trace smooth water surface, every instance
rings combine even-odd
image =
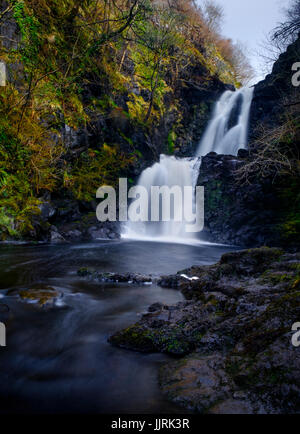
[[[88,267],[98,271],[125,272],[136,272],[158,276],[173,273],[192,265],[215,263],[229,248],[218,246],[194,246],[163,243],[139,242],[122,240],[118,241],[71,245],[41,245],[37,246],[15,245],[0,245],[0,320],[7,326],[7,347],[0,347],[0,412],[45,413],[177,413],[181,410],[166,401],[159,390],[158,381],[158,367],[170,358],[162,354],[145,355],[112,347],[106,340],[111,334],[136,322],[153,302],[175,303],[183,299],[178,291],[160,288],[156,286],[138,286],[107,284],[81,279],[77,275],[77,270],[82,267]],[[52,309],[42,309],[22,301],[12,290],[38,287],[50,286],[63,294],[60,305]],[[5,305],[9,307],[8,313]]]

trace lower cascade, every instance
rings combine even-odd
[[[139,178],[138,185],[144,187],[148,192],[148,197],[151,197],[151,187],[157,186],[160,187],[165,186],[171,188],[175,186],[180,187],[184,192],[184,187],[191,187],[195,189],[198,177],[199,169],[201,160],[199,158],[191,159],[179,159],[172,156],[161,155],[159,163],[156,163],[151,167],[144,170]],[[159,221],[157,222],[150,221],[146,222],[128,222],[125,227],[123,235],[124,238],[143,239],[176,242],[184,241],[186,239],[193,239],[196,234],[190,233],[186,233],[186,227],[187,221],[183,218],[178,222],[174,217],[174,211],[171,215],[171,221],[162,221],[162,207],[160,200]],[[181,204],[182,209],[178,209],[175,211],[183,217],[188,211],[184,209],[185,203],[183,200]],[[143,204],[147,208],[148,204]]]
[[[161,155],[159,162],[144,170],[139,178],[138,185],[144,187],[148,192],[148,197],[151,197],[151,187],[159,187],[166,186],[170,188],[176,186],[183,187],[192,187],[195,191],[201,165],[201,158],[211,152],[226,155],[237,155],[239,149],[245,149],[247,145],[247,137],[250,111],[253,95],[253,88],[243,88],[237,91],[225,91],[217,103],[213,114],[200,143],[195,158],[177,158],[173,156]],[[160,217],[159,221],[131,222],[126,223],[123,230],[123,238],[168,242],[184,243],[199,240],[199,233],[186,233],[186,220],[178,221],[173,217],[175,212],[184,217],[186,203],[183,201],[181,205],[182,209],[174,210],[172,221],[164,222]],[[161,217],[161,210],[157,211]]]

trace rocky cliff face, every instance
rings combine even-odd
[[[294,230],[292,239],[287,240],[282,230],[286,216],[295,205],[297,198],[288,191],[290,185],[299,183],[299,179],[292,179],[286,175],[275,177],[271,176],[254,178],[250,184],[242,184],[238,182],[236,171],[247,162],[251,162],[256,150],[255,139],[262,124],[266,129],[280,126],[284,121],[284,115],[289,107],[293,107],[292,119],[296,120],[299,104],[299,88],[295,88],[292,84],[292,64],[300,60],[300,37],[294,44],[289,47],[286,53],[282,54],[274,66],[272,74],[268,75],[265,80],[255,86],[254,98],[251,110],[250,135],[250,151],[240,151],[239,157],[226,156],[211,154],[203,158],[198,184],[205,186],[205,212],[206,232],[209,238],[217,242],[232,244],[251,247],[263,245],[288,245],[299,246],[300,242],[299,233]],[[299,209],[293,211],[293,220],[297,220],[299,213]]]
[[[294,44],[290,45],[285,53],[281,54],[279,58],[275,63],[271,74],[267,75],[265,79],[257,84],[255,87],[251,112],[250,130],[249,132],[250,140],[254,140],[256,135],[257,126],[262,123],[272,128],[282,121],[282,116],[289,104],[294,104],[299,103],[299,88],[293,86],[292,81],[293,72],[291,67],[294,63],[299,62],[300,56],[300,32],[299,36]]]
[[[205,86],[193,80],[193,77],[201,77],[203,72],[194,70],[189,81],[182,82],[178,90],[177,96],[181,109],[182,116],[180,122],[176,121],[174,131],[176,136],[174,154],[179,157],[190,157],[194,155],[208,123],[211,117],[215,103],[226,90],[234,90],[234,86],[225,84],[215,77]]]
[[[279,222],[278,213],[279,203],[275,193],[272,188],[271,180],[262,183],[258,181],[251,185],[240,185],[236,178],[236,170],[244,164],[244,159],[240,157],[224,156],[212,153],[203,158],[198,184],[205,187],[205,211],[206,233],[209,239],[222,243],[240,246],[280,245],[280,235],[277,228]]]
[[[149,128],[134,123],[124,115],[127,109],[128,99],[126,95],[119,95],[118,106],[124,110],[114,110],[105,116],[93,113],[92,118],[87,130],[80,130],[76,132],[69,131],[65,136],[74,153],[82,151],[82,146],[95,146],[100,142],[110,143],[114,142],[120,144],[120,148],[125,152],[130,152],[130,147],[125,137],[130,139],[141,153],[139,159],[128,175],[134,178],[139,176],[142,170],[159,160],[161,154],[174,154],[179,157],[189,157],[195,154],[196,149],[211,116],[214,105],[224,91],[229,89],[234,90],[233,86],[222,82],[216,77],[212,77],[203,84],[203,78],[208,72],[199,64],[189,70],[186,74],[189,80],[182,78],[173,89],[175,93],[170,93],[165,96],[165,113],[158,124],[154,124]],[[97,89],[90,86],[85,89],[86,104],[97,95]]]

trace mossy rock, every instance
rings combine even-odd
[[[86,277],[90,275],[91,275],[91,271],[87,268],[81,268],[77,271],[77,275],[80,277]]]
[[[110,343],[119,347],[145,353],[160,352],[176,356],[183,356],[190,353],[194,346],[190,341],[183,333],[181,329],[177,328],[170,330],[166,330],[163,328],[152,329],[143,325],[136,324],[122,331],[117,333],[109,338]]]
[[[220,261],[220,265],[224,268],[224,265],[227,265],[226,270],[226,274],[230,274],[230,266],[231,268],[231,273],[240,275],[257,274],[262,273],[267,270],[270,264],[274,262],[279,260],[284,253],[284,251],[280,249],[274,248],[262,247],[260,248],[252,249],[229,253],[223,255]]]
[[[146,353],[154,352],[158,351],[154,343],[151,333],[145,328],[137,324],[117,333],[110,337],[108,341],[112,344],[121,348],[123,348]]]
[[[45,307],[54,304],[56,300],[62,296],[60,293],[53,288],[49,287],[41,287],[39,288],[27,289],[19,291],[18,294],[20,298],[24,301],[38,304],[41,307]]]

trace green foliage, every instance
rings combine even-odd
[[[6,87],[0,89],[0,237],[23,237],[33,230],[33,222],[39,215],[39,198],[46,192],[67,190],[80,200],[93,200],[98,187],[105,183],[114,184],[119,176],[126,171],[135,160],[143,157],[127,130],[117,127],[119,136],[127,142],[127,152],[123,152],[115,143],[118,139],[105,137],[92,149],[88,149],[88,143],[75,157],[65,148],[62,132],[66,124],[75,131],[79,129],[85,130],[94,119],[122,121],[130,126],[129,131],[133,131],[137,124],[146,133],[155,126],[159,125],[167,110],[176,111],[178,120],[181,116],[175,96],[178,83],[182,84],[190,67],[201,65],[204,85],[216,75],[231,83],[235,81],[233,67],[223,59],[216,40],[203,36],[204,22],[200,12],[187,0],[184,11],[174,2],[152,2],[148,0],[139,0],[135,3],[105,0],[8,0],[13,9],[11,18],[17,23],[20,39],[18,47],[9,49],[0,42],[0,57],[11,65],[12,78]],[[177,135],[172,129],[168,138],[168,153],[173,154]],[[103,133],[109,136],[108,126],[103,126]],[[224,62],[221,69],[215,62]],[[172,102],[166,105],[166,99]]]
[[[282,234],[284,240],[288,243],[295,244],[300,243],[300,183],[299,178],[290,179],[288,184],[281,188],[279,194],[281,202],[281,206],[283,217],[283,222],[280,226],[279,229]]]
[[[30,153],[27,149],[22,148],[15,138],[4,132],[0,124],[0,199],[1,203],[0,218],[0,238],[6,238],[6,236],[12,236],[16,237],[33,229],[32,224],[33,217],[40,213],[38,206],[40,202],[34,195],[34,189],[31,184],[29,167]]]
[[[125,170],[128,166],[134,162],[135,157],[132,155],[126,155],[120,152],[117,146],[112,147],[104,144],[100,151],[91,149],[81,155],[72,168],[64,173],[64,186],[70,189],[77,199],[86,201],[88,202],[94,200],[97,189],[103,185],[109,185],[113,186],[117,185],[119,174],[120,176],[122,170]]]
[[[175,146],[175,142],[177,137],[175,132],[172,130],[171,130],[168,136],[168,151],[171,156],[174,152]]]
[[[40,40],[38,34],[40,26],[38,19],[34,16],[28,15],[26,11],[24,1],[16,1],[14,5],[14,17],[19,27],[21,33],[22,39],[22,46],[20,50],[22,62],[29,68],[36,68],[38,61],[38,57],[40,46]]]

